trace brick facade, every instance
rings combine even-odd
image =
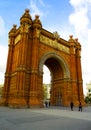
[[[70,36],[69,40],[67,41],[61,38],[60,37],[57,32],[52,33],[44,29],[40,20],[38,15],[36,15],[34,20],[32,20],[31,16],[28,9],[27,9],[20,19],[20,26],[18,29],[15,24],[11,30],[10,29],[9,36],[9,46],[7,62],[5,77],[4,90],[3,92],[1,104],[3,105],[7,105],[10,107],[43,107],[43,65],[46,65],[49,69],[51,73],[52,78],[51,85],[52,86],[51,91],[51,97],[50,101],[51,105],[57,105],[59,104],[65,106],[69,106],[70,102],[73,101],[76,107],[79,103],[80,100],[84,105],[83,86],[82,76],[81,65],[81,56],[80,54],[81,50],[81,46],[77,39],[73,39],[73,36]]]

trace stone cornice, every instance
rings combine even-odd
[[[43,35],[50,38],[50,39],[54,40],[55,39],[59,42],[59,43],[64,44],[64,45],[69,47],[70,46],[68,41],[65,40],[61,38],[61,37],[57,39],[55,38],[54,34],[56,32],[52,33],[42,28],[41,33]]]

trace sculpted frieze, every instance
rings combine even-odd
[[[69,48],[63,45],[56,41],[58,40],[54,39],[56,40],[52,40],[47,37],[43,35],[40,35],[40,42],[41,42],[56,49],[63,51],[67,53],[69,53]]]

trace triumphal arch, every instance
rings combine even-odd
[[[28,9],[26,9],[24,13],[20,19],[20,25],[18,29],[15,24],[9,33],[9,42],[8,46],[9,46],[7,62],[5,77],[4,88],[2,96],[1,104],[6,105],[10,107],[43,107],[44,92],[43,91],[43,66],[46,65],[49,69],[51,73],[51,92],[50,103],[53,107],[54,106],[59,104],[65,106],[69,106],[69,105],[72,100],[74,104],[76,107],[79,103],[80,100],[84,104],[83,87],[82,75],[81,66],[81,46],[77,39],[74,39],[72,35],[70,36],[68,41],[65,40],[61,38],[60,37],[57,32],[52,33],[42,27],[42,24],[40,20],[38,15],[36,15],[34,20],[32,20],[30,13]]]

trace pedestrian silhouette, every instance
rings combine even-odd
[[[80,101],[79,106],[79,111],[83,112],[82,111],[82,105]]]
[[[47,109],[48,105],[48,102],[46,100],[45,102],[45,106]]]
[[[70,104],[70,106],[72,111],[73,111],[73,107],[74,105],[72,101]]]

